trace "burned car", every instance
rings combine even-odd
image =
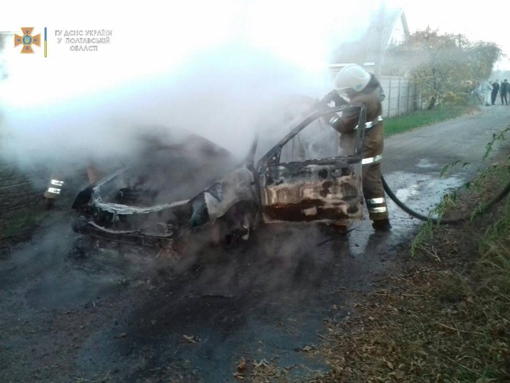
[[[360,105],[316,111],[304,118],[300,114],[288,124],[287,133],[266,150],[260,138],[255,140],[247,157],[241,164],[236,164],[230,152],[198,136],[186,137],[186,149],[171,139],[168,143],[156,142],[134,166],[124,167],[108,175],[79,193],[72,207],[79,214],[73,225],[74,231],[97,239],[164,248],[178,248],[180,243],[192,241],[196,232],[206,232],[227,245],[242,239],[248,239],[250,233],[262,223],[293,222],[316,222],[345,224],[363,218],[362,172],[362,143],[365,129],[357,129],[356,145],[352,153],[342,153],[338,142],[338,133],[327,124],[322,123],[321,117],[332,112],[340,113],[349,108],[357,108],[360,112],[358,126],[365,126],[366,107]]]

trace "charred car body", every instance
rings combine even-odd
[[[74,231],[95,238],[134,244],[175,249],[182,240],[191,240],[194,232],[213,228],[219,238],[227,243],[239,238],[247,239],[250,233],[261,223],[292,222],[315,222],[348,224],[353,220],[363,219],[362,170],[362,145],[365,129],[357,129],[356,145],[352,154],[341,154],[337,140],[338,133],[331,128],[320,123],[320,116],[334,112],[339,113],[348,108],[357,108],[360,112],[358,126],[365,127],[365,106],[339,107],[313,113],[303,120],[268,150],[257,156],[261,146],[255,141],[246,160],[239,166],[233,165],[232,157],[227,151],[200,137],[192,139],[193,149],[182,150],[178,144],[159,145],[159,150],[150,149],[151,159],[113,172],[79,193],[72,207],[79,214],[73,225]],[[164,153],[158,159],[158,152]]]

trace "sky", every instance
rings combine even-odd
[[[86,92],[173,72],[197,59],[196,55],[230,44],[238,44],[231,52],[236,55],[238,46],[248,47],[263,54],[274,55],[274,60],[302,68],[304,74],[314,75],[324,67],[331,40],[337,33],[345,37],[364,26],[342,16],[323,11],[337,6],[333,0],[319,0],[315,3],[264,0],[170,1],[162,8],[161,3],[153,0],[123,3],[120,7],[115,2],[92,1],[82,2],[74,1],[71,8],[68,1],[49,1],[45,3],[28,0],[22,12],[13,4],[4,5],[0,14],[0,29],[20,32],[20,26],[38,26],[36,33],[40,33],[44,27],[48,28],[48,57],[42,61],[41,49],[37,49],[37,57],[26,57],[11,48],[5,53],[9,55],[11,80],[8,85],[22,79],[27,83],[31,80],[43,83],[49,98],[60,101],[59,90],[64,88],[63,84],[72,78],[73,88],[60,92],[65,99],[69,93]],[[97,29],[113,30],[110,44],[100,45],[97,52],[70,52],[71,44],[66,44],[66,36],[57,36],[57,31]],[[24,105],[39,97],[31,93],[20,96]],[[32,76],[35,71],[45,74],[34,80]],[[361,0],[369,8],[374,0]],[[361,14],[361,10],[350,10],[349,15]],[[9,103],[15,102],[10,91]],[[37,61],[37,70],[31,65]],[[60,84],[55,87],[57,78]]]
[[[83,1],[55,0],[46,2],[25,0],[22,10],[16,2],[5,2],[0,13],[0,31],[22,34],[21,27],[34,27],[34,35],[47,33],[47,58],[43,46],[34,48],[34,54],[20,54],[21,48],[13,46],[13,35],[9,36],[1,58],[9,77],[0,83],[0,132],[5,138],[2,153],[18,160],[38,161],[51,156],[56,160],[65,161],[81,152],[83,156],[108,151],[130,149],[129,137],[141,124],[173,125],[194,131],[240,155],[250,146],[249,133],[253,133],[260,118],[275,100],[287,94],[304,94],[317,99],[330,90],[327,64],[330,51],[339,42],[357,39],[368,24],[370,15],[384,0],[361,0],[354,2],[331,0],[298,1],[292,0],[225,0],[109,2],[94,0]],[[468,38],[495,42],[510,53],[509,25],[494,17],[494,7],[481,7],[464,3],[460,10],[457,1],[421,1],[385,0],[386,7],[404,7],[411,32],[429,26],[446,32],[467,34]],[[76,51],[82,44],[71,39],[87,37],[87,31],[111,30],[109,44],[98,44],[97,51]],[[500,69],[510,68],[507,62],[501,62]],[[53,150],[60,145],[67,149]]]
[[[175,125],[202,135],[240,156],[250,147],[254,130],[264,113],[276,100],[287,95],[308,95],[318,98],[330,90],[325,64],[335,35],[353,39],[362,32],[369,20],[358,21],[365,11],[353,9],[348,13],[337,14],[323,11],[337,6],[334,0],[317,0],[314,4],[286,1],[260,0],[172,1],[163,3],[153,0],[117,3],[93,0],[84,2],[55,1],[43,2],[27,0],[22,12],[12,3],[3,4],[0,16],[0,29],[21,34],[21,27],[34,27],[34,34],[43,33],[47,27],[47,58],[42,47],[34,47],[35,54],[20,54],[20,47],[14,47],[10,36],[3,54],[8,76],[0,85],[0,107],[3,114],[3,129],[10,140],[2,152],[21,161],[28,159],[41,161],[44,156],[53,156],[53,160],[67,161],[70,155],[82,152],[119,150],[130,147],[128,141],[134,125]],[[86,37],[88,30],[111,30],[109,44],[98,44],[98,51],[76,51],[74,39]],[[374,0],[361,0],[368,8]],[[66,150],[51,150],[60,145]]]

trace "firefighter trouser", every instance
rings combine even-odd
[[[384,146],[382,138],[383,134],[382,129],[372,128],[377,130],[372,130],[369,137],[367,131],[363,148],[364,156],[362,160],[362,176],[363,192],[369,214],[371,220],[377,220],[388,219],[388,214],[385,195],[381,179],[380,163],[382,159],[382,154],[373,154],[379,153],[383,150]],[[350,155],[354,153],[355,137],[353,132],[348,134],[342,134],[340,145],[343,150],[345,155]]]
[[[363,188],[363,192],[369,214],[370,219],[374,221],[384,219],[388,219],[388,214],[384,189],[381,178],[380,162],[382,158],[381,154],[376,156],[363,159],[362,180]]]
[[[48,186],[43,196],[48,199],[55,199],[61,194],[65,179],[64,172],[52,172]],[[86,168],[88,180],[91,185],[101,178],[101,174],[93,164],[91,164]]]
[[[48,186],[44,194],[44,197],[48,199],[54,199],[58,197],[61,193],[64,182],[64,177],[62,173],[63,172],[53,172],[51,175],[50,180],[48,184]]]

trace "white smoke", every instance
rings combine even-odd
[[[114,156],[127,156],[136,146],[133,137],[147,126],[158,125],[181,128],[200,134],[240,156],[248,150],[255,129],[270,107],[287,95],[305,95],[317,98],[329,90],[327,61],[332,48],[339,42],[358,36],[369,21],[372,0],[366,0],[354,9],[344,9],[336,1],[320,0],[311,5],[287,1],[279,2],[260,0],[253,2],[227,0],[218,2],[178,3],[171,9],[160,9],[150,0],[134,8],[110,6],[92,2],[81,12],[40,21],[48,24],[48,58],[28,57],[11,48],[7,53],[9,77],[0,86],[0,103],[4,116],[1,127],[3,156],[22,165],[30,166],[34,163],[75,163]],[[113,29],[112,43],[96,52],[71,52],[57,41],[56,30],[89,29],[95,27]],[[18,33],[22,21],[1,20],[1,24]],[[89,23],[94,9],[100,14],[92,27]],[[14,9],[3,14],[16,14]]]

